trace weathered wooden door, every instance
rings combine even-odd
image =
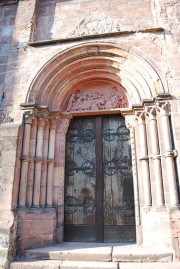
[[[135,227],[134,206],[133,183],[132,175],[131,152],[129,131],[125,125],[124,118],[119,115],[111,115],[109,116],[77,117],[72,120],[67,134],[66,145],[65,193],[65,206],[64,241],[71,241],[109,242],[135,242]]]

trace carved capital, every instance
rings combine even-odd
[[[136,111],[135,116],[136,114],[136,120],[138,120],[138,124],[144,124],[145,122],[145,111]]]
[[[32,121],[36,119],[36,113],[33,111],[27,111],[29,112],[25,112],[24,117],[25,124],[32,124]]]
[[[156,119],[157,107],[155,106],[151,106],[153,107],[146,107],[146,114],[149,118],[153,120]]]
[[[170,116],[170,103],[168,102],[160,102],[156,104],[158,105],[158,111],[160,111],[161,116]]]
[[[53,115],[49,117],[50,125],[50,129],[56,129],[58,124],[59,122],[60,124],[60,119],[59,115]]]
[[[64,133],[62,134],[66,135],[69,125],[70,121],[72,117],[65,117],[63,118],[62,118],[58,128],[58,132],[60,133]]]
[[[47,113],[43,112],[39,112],[37,115],[37,120],[38,118],[37,124],[38,126],[45,127],[47,120],[48,122],[48,117]]]

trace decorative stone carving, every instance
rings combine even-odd
[[[95,11],[87,18],[84,18],[79,24],[68,36],[75,37],[92,35],[108,33],[113,32],[117,32],[121,31],[120,26],[117,21],[113,20],[109,17],[104,14],[103,12]]]
[[[69,125],[70,121],[71,121],[72,117],[71,115],[67,115],[70,117],[64,117],[62,118],[57,130],[57,133],[64,133],[62,134],[66,135]]]
[[[161,116],[165,116],[163,115],[167,116],[170,116],[170,103],[168,102],[158,102],[157,104],[157,108],[160,112]]]
[[[15,120],[10,116],[11,112],[12,111],[0,111],[0,124],[9,123],[13,122]]]
[[[93,111],[114,109],[127,107],[127,100],[124,94],[119,90],[115,87],[110,88],[112,89],[96,90],[82,90],[84,91],[77,90],[76,92],[72,94],[68,101],[68,106],[67,104],[66,112],[79,111]]]

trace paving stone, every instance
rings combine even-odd
[[[176,263],[119,263],[119,269],[178,269],[180,268],[180,264]]]
[[[60,264],[62,263],[61,261],[43,260],[33,261],[27,260],[29,261],[15,261],[11,263],[10,268],[11,269],[32,269],[30,268],[37,269],[58,269],[60,268]]]
[[[113,247],[112,258],[113,261],[132,262],[171,262],[172,260],[172,255],[171,251],[167,249],[163,249],[159,250],[148,248],[144,248],[140,246],[136,246],[136,245],[129,247],[128,245],[126,246],[115,246]]]
[[[60,269],[93,269],[118,269],[118,263],[114,262],[90,262],[74,261],[65,261],[60,265]]]

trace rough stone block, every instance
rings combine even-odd
[[[170,224],[171,222],[172,233],[172,237],[180,237],[180,218],[176,218],[178,219],[171,219]]]
[[[18,253],[22,254],[23,253],[25,249],[32,248],[40,247],[41,245],[41,236],[27,236],[29,237],[25,237],[18,239],[18,244],[17,242],[18,248]]]
[[[54,234],[50,234],[46,235],[41,235],[42,241],[42,246],[46,246],[51,245],[54,243]]]

